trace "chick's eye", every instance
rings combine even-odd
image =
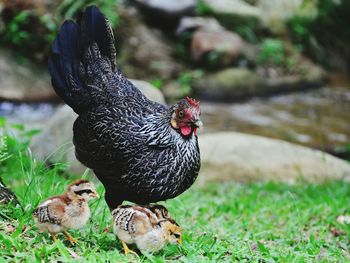
[[[178,239],[179,237],[180,239],[180,234],[174,233],[174,237]]]
[[[183,118],[184,114],[184,112],[183,111],[179,111],[178,114],[179,118]]]

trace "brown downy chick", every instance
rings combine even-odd
[[[127,244],[135,244],[141,252],[156,252],[160,250],[168,243],[181,244],[182,231],[178,224],[173,220],[169,218],[158,219],[157,214],[147,208],[139,206],[120,206],[112,211],[113,219],[114,222],[113,227],[114,232],[120,240],[123,246],[125,254],[131,253],[135,253],[128,248]]]
[[[38,206],[33,213],[35,220],[40,232],[49,232],[55,242],[57,233],[62,232],[67,238],[72,245],[76,243],[76,239],[70,236],[67,230],[70,229],[78,229],[83,227],[87,222],[90,216],[90,210],[88,204],[89,200],[99,197],[94,184],[86,180],[78,180],[69,185],[65,193],[60,195],[49,198]]]

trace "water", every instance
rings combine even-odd
[[[0,102],[0,116],[5,116],[8,121],[13,124],[23,124],[29,129],[34,129],[41,128],[50,118],[55,112],[57,108],[58,104],[46,103],[22,103],[4,102]]]

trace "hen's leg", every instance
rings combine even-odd
[[[125,195],[125,189],[119,185],[119,183],[113,179],[113,173],[111,173],[104,171],[98,170],[94,170],[94,173],[103,184],[105,189],[105,200],[111,211],[116,208],[123,203]],[[131,193],[126,193],[129,194]]]

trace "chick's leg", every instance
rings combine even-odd
[[[113,227],[113,223],[109,225],[103,229],[104,234],[105,233],[109,233],[111,228]]]
[[[125,255],[128,255],[130,253],[136,255],[138,258],[138,254],[132,250],[128,248],[127,244],[125,242],[121,241],[124,251]]]
[[[77,239],[73,238],[68,232],[64,231],[63,232],[63,233],[67,238],[71,245],[75,245],[77,243]]]
[[[51,237],[54,242],[56,242],[57,238],[56,240],[56,233],[49,232]]]

